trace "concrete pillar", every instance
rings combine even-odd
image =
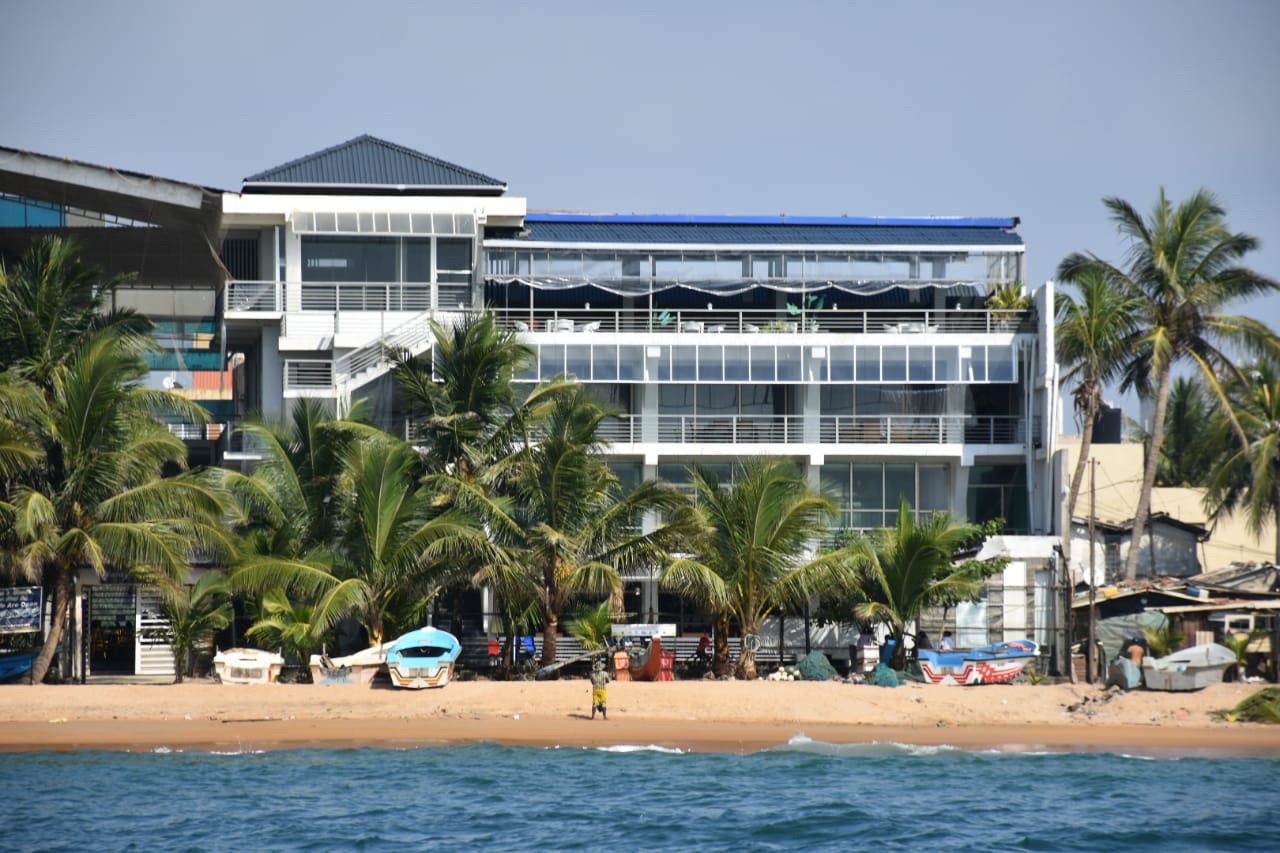
[[[269,421],[281,420],[285,413],[283,398],[283,362],[280,356],[279,347],[280,328],[276,326],[264,326],[261,335],[259,375],[262,416]]]

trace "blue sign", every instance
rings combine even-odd
[[[27,587],[0,588],[0,634],[31,632],[39,632],[42,626],[42,590],[40,586]]]

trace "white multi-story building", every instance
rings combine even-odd
[[[382,426],[409,436],[382,353],[385,343],[424,353],[431,345],[429,323],[488,307],[532,346],[538,358],[521,382],[572,374],[624,414],[607,424],[611,461],[624,480],[658,477],[681,484],[694,460],[733,477],[733,462],[751,456],[785,457],[836,499],[844,527],[867,529],[893,524],[902,496],[918,511],[946,510],[971,521],[1004,518],[1009,533],[1050,534],[1058,528],[1053,443],[1057,423],[1051,284],[1034,290],[1030,309],[989,309],[987,294],[1025,280],[1024,248],[1015,219],[582,215],[534,213],[498,179],[366,135],[246,178],[240,193],[221,192],[221,211],[209,211],[215,191],[174,183],[150,209],[174,210],[171,243],[184,241],[180,200],[202,216],[187,232],[221,240],[220,270],[203,258],[197,277],[134,302],[175,327],[175,369],[156,374],[166,387],[206,388],[219,428],[191,431],[191,439],[220,463],[250,465],[255,455],[234,425],[248,415],[282,417],[296,398],[322,398],[341,412],[355,396],[368,397]],[[40,193],[56,209],[58,192],[92,201],[95,184],[115,180],[113,203],[135,211],[134,187],[117,172],[84,165],[68,177],[50,157],[37,184],[3,170],[13,211]],[[626,606],[645,621],[673,621],[678,604],[647,578],[633,578]],[[186,367],[195,352],[216,353],[217,383]],[[172,305],[200,305],[199,317],[164,313]]]

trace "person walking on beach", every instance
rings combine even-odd
[[[597,710],[601,713],[602,718],[607,720],[607,689],[609,677],[604,660],[597,660],[594,664],[590,680],[592,688],[592,702],[591,719],[595,718]]]

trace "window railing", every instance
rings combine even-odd
[[[328,360],[295,360],[291,359],[285,361],[285,378],[284,391],[333,389],[333,362]]]

